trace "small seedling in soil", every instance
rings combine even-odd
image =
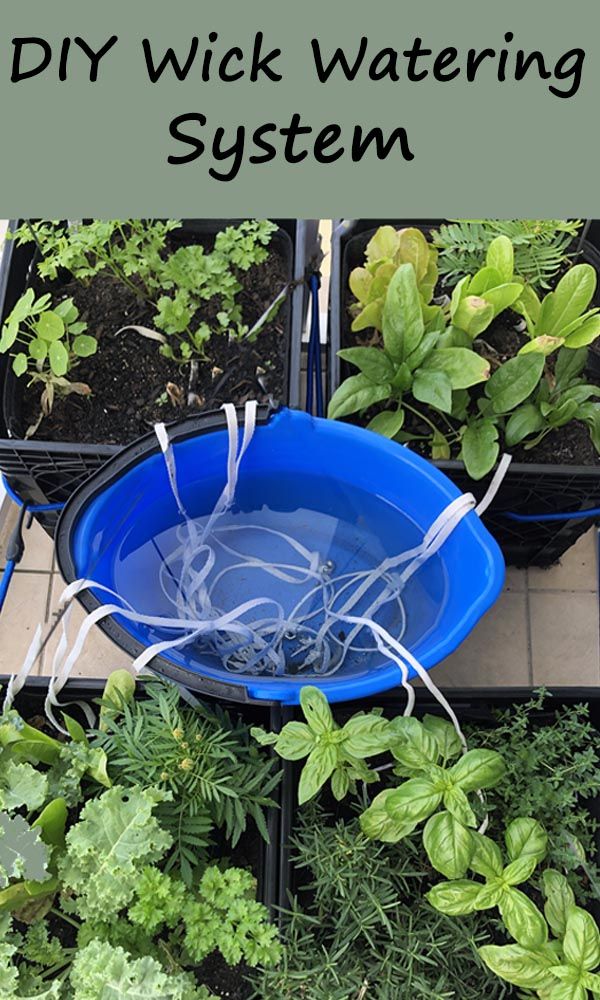
[[[71,381],[66,377],[77,364],[78,359],[92,356],[97,350],[97,340],[86,332],[88,324],[79,320],[79,311],[71,298],[65,299],[54,308],[50,308],[51,295],[45,294],[36,300],[33,289],[29,289],[19,300],[4,324],[0,341],[0,352],[5,353],[16,346],[25,348],[12,354],[12,369],[18,377],[29,375],[29,384],[42,383],[44,387],[41,398],[41,411],[38,422],[28,430],[27,437],[33,434],[42,418],[51,412],[55,396],[75,393],[89,396],[90,390],[86,384]]]

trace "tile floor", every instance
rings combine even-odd
[[[447,687],[526,686],[534,684],[600,686],[599,601],[598,590],[597,533],[592,529],[565,556],[562,563],[548,570],[508,570],[504,591],[496,604],[457,651],[435,669],[435,682]],[[37,522],[24,532],[26,544],[24,559],[14,575],[0,620],[0,674],[19,669],[39,622],[43,622],[47,630],[55,623],[59,597],[63,584],[54,564],[52,542]],[[90,635],[74,676],[103,676],[117,667],[127,666],[129,658],[99,631]],[[0,569],[3,565],[6,542],[16,516],[16,508],[8,503],[0,532]],[[58,630],[49,638],[36,671],[41,674],[49,673]],[[72,618],[72,628],[76,629],[84,614],[77,605]]]
[[[594,529],[579,540],[558,565],[550,569],[508,570],[504,591],[496,604],[457,651],[435,669],[435,681],[442,686],[478,687],[508,685],[567,685],[600,686],[600,650],[598,536]],[[0,674],[19,669],[39,622],[44,622],[47,630],[55,624],[58,600],[63,584],[54,564],[52,541],[35,521],[25,533],[25,557],[15,573],[0,621]],[[128,665],[129,659],[98,630],[91,634],[74,676],[105,676],[113,669]],[[4,565],[6,543],[16,516],[16,507],[0,498],[0,570]],[[56,630],[50,637],[36,667],[39,674],[49,673],[57,636]],[[321,295],[321,316],[325,320],[329,261],[326,255],[322,268],[324,277]],[[78,606],[71,621],[74,629],[84,615]],[[323,224],[324,248],[328,249],[328,223]],[[4,231],[0,220],[0,241]]]

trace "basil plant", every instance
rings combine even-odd
[[[600,931],[592,915],[576,905],[574,895],[564,875],[554,869],[547,869],[542,875],[542,886],[545,899],[543,919],[540,913],[536,923],[539,929],[537,940],[525,940],[521,928],[515,927],[516,933],[511,932],[517,943],[504,945],[486,945],[477,950],[487,966],[500,978],[528,992],[522,996],[537,997],[541,1000],[584,1000],[600,996]]]
[[[499,783],[505,772],[505,764],[500,754],[492,750],[474,749],[462,753],[462,746],[453,726],[444,720],[428,715],[422,722],[410,717],[398,717],[390,723],[391,752],[397,763],[393,772],[409,780],[380,792],[360,818],[361,828],[367,837],[393,844],[408,836],[424,822],[423,844],[432,866],[450,879],[462,878],[473,858],[475,843],[472,833],[479,823],[469,796]]]
[[[272,745],[281,758],[292,761],[306,759],[299,782],[298,798],[300,805],[312,798],[331,778],[331,788],[336,799],[341,800],[349,791],[356,793],[356,781],[369,782],[376,781],[379,775],[365,764],[365,759],[385,752],[389,747],[389,722],[377,712],[358,713],[341,728],[335,721],[325,695],[317,687],[307,686],[301,690],[300,703],[306,722],[293,721],[286,724],[279,733],[267,733],[259,727],[252,728],[251,735],[263,746]]]

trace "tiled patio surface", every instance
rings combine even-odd
[[[549,685],[600,686],[600,649],[598,535],[593,528],[565,556],[561,564],[550,569],[508,570],[505,587],[499,601],[456,652],[435,669],[434,678],[438,685],[468,687]],[[62,581],[54,566],[52,542],[35,521],[25,533],[26,545],[25,556],[14,576],[0,621],[0,673],[8,673],[19,669],[39,621],[48,629],[54,623]],[[73,676],[106,676],[112,669],[128,665],[130,659],[96,629],[90,636]],[[0,570],[4,565],[5,547],[18,511],[6,500],[0,511]],[[49,673],[57,636],[56,631],[48,642],[36,670],[41,674]],[[323,271],[324,277],[321,299],[322,319],[326,317],[328,258],[324,258]],[[72,629],[82,620],[83,613],[78,606],[72,616]],[[325,250],[327,245],[328,228],[323,226]]]
[[[435,669],[435,682],[443,686],[475,687],[509,685],[600,685],[599,605],[598,586],[597,533],[592,529],[565,556],[562,563],[550,569],[508,570],[504,592],[495,606],[476,627],[460,649]],[[35,522],[25,533],[26,547],[24,559],[13,578],[5,607],[0,618],[0,673],[12,672],[20,667],[39,621],[47,628],[54,622],[63,583],[53,564],[52,541]],[[129,658],[96,629],[90,636],[76,669],[74,676],[104,676],[113,669],[129,664]],[[11,505],[0,533],[0,569],[4,563],[6,541],[17,510]],[[48,642],[36,672],[49,673],[57,638],[56,632]],[[78,605],[73,612],[71,628],[75,629],[84,616]]]

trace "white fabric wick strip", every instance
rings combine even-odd
[[[143,671],[158,655],[196,641],[208,641],[214,655],[219,656],[224,667],[237,674],[269,671],[277,675],[286,674],[290,656],[301,659],[294,664],[295,671],[313,671],[313,676],[329,677],[342,668],[349,653],[380,652],[397,664],[407,696],[406,715],[413,711],[415,696],[408,679],[408,666],[420,677],[450,716],[465,747],[456,716],[427,673],[401,641],[408,623],[401,594],[411,576],[438,551],[465,515],[474,509],[481,514],[493,499],[510,463],[510,456],[504,456],[479,506],[471,494],[458,496],[440,513],[416,547],[385,559],[376,568],[333,575],[317,552],[311,551],[290,535],[262,525],[231,525],[216,527],[217,520],[230,509],[234,501],[241,463],[255,432],[257,404],[252,400],[245,404],[243,432],[240,436],[236,411],[232,404],[224,404],[228,440],[225,485],[203,528],[189,516],[179,494],[174,450],[165,425],[157,425],[156,434],[166,465],[170,486],[182,523],[178,530],[179,546],[162,561],[159,576],[160,590],[177,611],[177,616],[141,614],[111,589],[86,578],[72,582],[61,595],[61,605],[68,604],[79,591],[92,588],[116,598],[119,603],[104,604],[89,614],[81,626],[69,653],[67,632],[68,612],[63,617],[61,639],[55,655],[47,700],[47,711],[60,706],[57,698],[80,655],[89,632],[96,623],[111,615],[180,635],[151,644],[134,660],[134,670]],[[253,598],[228,611],[216,605],[216,587],[229,573],[250,571],[267,574],[285,584],[310,587],[287,614],[278,602],[265,597]],[[225,540],[229,534],[241,530],[275,537],[285,542],[301,561],[297,567],[292,561],[272,562],[239,551]],[[393,601],[397,607],[397,636],[393,635],[372,617]],[[242,621],[242,617],[267,604],[276,608],[276,617]],[[212,574],[216,564],[215,545],[238,561]],[[366,630],[372,634],[375,645],[357,644],[359,634]],[[348,635],[340,637],[333,629],[343,621],[353,626]],[[7,693],[12,698],[18,680],[14,680]],[[358,612],[359,602],[367,600],[367,608]]]

